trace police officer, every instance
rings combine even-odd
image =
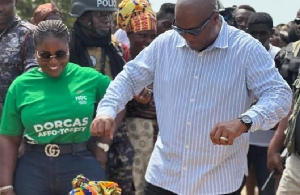
[[[35,58],[34,47],[32,32],[34,26],[28,22],[22,21],[20,17],[15,13],[16,0],[0,0],[0,65],[0,117],[2,113],[2,108],[4,100],[7,90],[11,83],[14,79],[25,71],[35,66],[37,66],[37,62]]]
[[[117,43],[111,34],[112,14],[117,11],[116,6],[116,0],[72,0],[70,15],[77,18],[72,29],[72,36],[70,46],[70,61],[83,66],[92,67],[104,74],[110,76],[112,80],[123,68],[125,62],[123,58],[126,53],[124,52],[128,50],[124,45]]]
[[[111,33],[112,21],[112,14],[117,11],[116,0],[72,0],[71,4],[70,15],[76,18],[71,34],[70,51],[70,61],[79,65],[94,68],[98,71],[114,79],[118,73],[122,70],[125,63],[129,58],[129,50],[127,46],[117,42]],[[100,163],[106,170],[108,179],[116,182],[122,188],[122,194],[127,195],[131,194],[133,190],[132,169],[133,159],[134,153],[132,145],[128,139],[126,131],[121,128],[115,133],[113,141],[110,140],[103,137],[90,140],[90,148]],[[110,150],[106,153],[103,149],[105,148],[94,147],[98,144],[94,144],[96,141],[110,145]],[[122,118],[120,118],[117,123],[122,124]]]
[[[300,176],[300,113],[299,115],[300,107],[300,79],[298,71],[300,64],[300,8],[294,21],[295,21],[295,28],[299,41],[289,44],[286,49],[285,56],[283,64],[281,68],[281,74],[289,79],[289,84],[293,83],[294,93],[294,104],[292,109],[290,115],[281,121],[271,142],[268,151],[268,167],[270,171],[275,169],[278,175],[283,174],[278,188],[277,195],[300,194],[299,180]],[[280,151],[283,145],[283,142],[288,151],[290,155],[287,159],[286,163],[286,167],[284,171],[280,156]]]

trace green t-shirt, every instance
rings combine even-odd
[[[8,91],[4,105],[0,130],[0,134],[10,136],[19,136],[24,134],[25,141],[32,144],[43,144],[54,143],[58,144],[77,143],[87,141],[90,136],[90,124],[92,120],[95,103],[101,100],[105,93],[110,81],[109,77],[105,76],[93,69],[88,67],[81,67],[73,63],[69,63],[59,77],[53,78],[42,72],[37,68],[25,73],[14,80]]]

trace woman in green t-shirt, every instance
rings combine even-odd
[[[0,131],[0,191],[5,191],[4,194],[17,195],[66,195],[72,189],[71,182],[76,175],[82,174],[91,180],[105,180],[104,172],[99,163],[87,149],[87,141],[90,137],[90,125],[93,116],[94,104],[102,99],[110,82],[109,78],[91,68],[83,67],[68,62],[69,58],[69,35],[67,27],[60,21],[54,20],[40,22],[34,33],[34,40],[36,48],[36,55],[40,66],[16,78],[8,90],[4,106]],[[17,160],[18,149],[23,137],[25,144],[25,153]]]

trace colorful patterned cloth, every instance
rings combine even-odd
[[[73,190],[68,194],[71,195],[121,195],[121,190],[116,183],[112,182],[104,181],[90,181],[82,175],[78,175],[72,182]]]
[[[118,17],[117,19],[119,27],[128,32],[136,32],[146,30],[156,30],[156,14],[155,14],[147,0],[124,0],[119,4],[118,9]]]
[[[113,141],[108,152],[107,167],[107,176],[108,180],[114,181],[118,183],[118,184],[122,190],[122,195],[134,195],[135,191],[133,179],[133,172],[132,167],[134,160],[134,149],[128,137],[126,122],[122,122],[124,123],[120,126],[115,134]]]
[[[133,182],[135,190],[135,195],[144,195],[144,190],[146,182],[145,179],[145,175],[150,157],[154,148],[155,141],[158,129],[157,122],[156,120],[135,117],[133,118],[126,117],[126,126],[128,133],[128,137],[134,149],[134,162],[132,165],[132,170]]]

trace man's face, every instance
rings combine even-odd
[[[112,12],[103,12],[93,11],[89,11],[84,13],[78,18],[80,25],[84,27],[83,30],[85,30],[85,33],[91,36],[96,36],[100,35],[107,36],[107,33],[109,33],[112,23],[111,18],[112,20]],[[96,35],[95,33],[96,31]]]
[[[250,16],[253,12],[243,9],[238,9],[234,14],[237,25],[237,28],[241,30],[246,31],[247,27],[248,20]]]
[[[3,30],[8,27],[8,26],[12,21],[14,17],[15,13],[15,0],[0,0],[0,30]]]
[[[197,51],[202,50],[209,46],[213,40],[219,32],[216,27],[219,21],[219,15],[214,11],[210,9],[202,8],[202,10],[197,10],[199,9],[192,6],[190,7],[185,6],[181,7],[179,5],[176,9],[174,26],[178,29],[182,31],[196,29],[201,29],[200,33],[196,35],[187,32],[179,34],[185,39],[187,43],[190,48]]]
[[[101,12],[93,11],[92,14],[93,23],[95,30],[100,31],[104,33],[108,33],[111,27],[112,23],[112,13],[114,12]]]
[[[265,48],[268,48],[270,43],[270,38],[272,34],[272,30],[268,25],[264,24],[254,24],[250,26],[247,31],[252,37],[260,41]]]

